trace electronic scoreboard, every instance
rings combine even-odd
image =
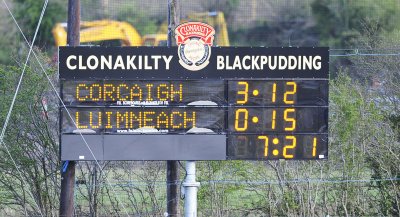
[[[309,159],[327,159],[328,152],[328,48],[213,48],[209,65],[200,71],[189,71],[179,65],[175,48],[125,47],[59,47],[59,68],[63,105],[60,109],[61,129],[61,160],[164,160],[215,160],[234,159],[257,160],[290,159],[300,160]]]

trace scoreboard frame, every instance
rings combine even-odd
[[[209,66],[198,72],[193,72],[183,68],[177,63],[175,48],[125,47],[59,47],[60,61],[59,68],[61,96],[69,114],[62,112],[65,108],[60,107],[60,154],[62,160],[245,160],[274,160],[278,159],[299,160],[328,159],[328,92],[329,88],[328,57],[328,48],[213,48],[213,54]],[[93,56],[118,55],[139,54],[172,56],[168,70],[162,68],[161,63],[158,68],[135,70],[118,69],[79,69],[77,62],[74,70],[68,69],[66,62],[69,56],[79,54],[83,60]],[[272,70],[230,70],[218,68],[218,58],[226,57],[225,61],[237,57],[250,59],[258,55],[277,55],[278,59],[285,55],[289,60],[291,56],[321,56],[320,66],[318,70],[300,70],[284,68],[280,71],[278,66]],[[215,114],[224,121],[213,128],[203,122],[213,122],[216,117]],[[186,117],[186,111],[195,116],[193,120]],[[210,109],[216,109],[224,113],[211,112]],[[68,120],[70,113],[75,120]],[[261,118],[258,113],[263,113]]]

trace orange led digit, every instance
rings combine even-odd
[[[157,88],[157,98],[161,101],[167,101],[169,97],[168,87],[167,84],[160,84]]]
[[[315,136],[313,139],[313,143],[312,156],[315,157],[316,155],[316,149],[317,143],[317,139]]]
[[[131,127],[135,127],[137,126],[136,125],[132,123],[136,122],[139,124],[137,124],[138,126],[136,127],[140,128],[142,127],[142,112],[139,112],[137,116],[135,113],[131,112],[130,113],[130,119]]]
[[[295,113],[295,109],[293,108],[288,108],[290,109],[285,109],[284,112],[284,119],[286,122],[290,122],[291,124],[291,126],[289,127],[285,127],[284,131],[291,131],[295,130],[296,126],[296,120],[297,119],[288,117],[289,112],[290,113],[294,114]]]
[[[80,88],[83,87],[87,90],[88,88],[86,84],[79,84],[76,88],[76,99],[79,101],[85,101],[88,97],[87,95],[82,98],[81,99],[80,92]]]
[[[243,100],[237,100],[238,105],[239,104],[243,104],[247,103],[248,99],[248,88],[249,90],[248,85],[249,87],[248,82],[240,81],[239,80],[238,85],[242,85],[244,86],[244,90],[238,90],[237,93],[239,95],[243,95]]]
[[[276,87],[277,87],[276,83],[273,84],[272,95],[272,102],[276,102]]]
[[[112,128],[111,119],[111,115],[114,113],[110,111],[107,111],[106,114],[107,118],[107,122],[105,128],[110,129]]]
[[[90,87],[89,92],[89,96],[92,101],[100,101],[100,100],[102,97],[102,89],[100,85],[98,84],[92,84]],[[94,96],[94,92],[96,88],[98,93],[97,97]]]
[[[152,94],[151,89],[152,91],[152,87],[155,85],[151,84],[146,84],[146,86],[148,90],[147,96],[146,100],[149,101],[153,101]]]
[[[248,120],[248,110],[246,109],[237,109],[235,115],[235,130],[240,132],[244,132],[243,131],[247,130]],[[244,115],[243,122],[243,126],[239,127],[239,122],[241,113],[245,114]]]
[[[284,94],[284,100],[285,104],[294,104],[294,95],[297,91],[297,84],[294,82],[286,82],[286,85],[289,86],[289,85],[293,87],[294,88],[290,91],[286,91]],[[288,96],[291,95],[293,96],[293,99],[291,100],[288,99]]]
[[[184,128],[187,128],[187,124],[188,122],[192,122],[192,127],[196,127],[196,112],[193,111],[192,113],[192,117],[188,117],[187,114],[186,110],[184,113]]]
[[[112,101],[116,100],[115,99],[113,96],[114,92],[115,92],[115,88],[113,84],[104,84],[103,88],[104,100],[105,101],[107,101],[107,97]]]
[[[181,128],[183,123],[181,122],[177,125],[175,125],[175,119],[176,121],[175,117],[177,116],[182,117],[182,114],[180,112],[176,111],[175,111],[171,113],[170,118],[171,116],[170,120],[172,128],[175,129]]]
[[[136,84],[132,86],[130,90],[130,100],[132,101],[136,100],[135,99],[136,96],[138,101],[142,101],[142,90],[139,85]]]
[[[169,124],[168,126],[168,115],[163,112],[162,112],[158,115],[157,116],[157,128],[161,128],[161,124],[163,124],[165,128],[168,128]]]
[[[276,110],[273,110],[272,113],[272,121],[271,126],[272,124],[271,129],[273,129],[273,131],[276,127]]]
[[[129,90],[129,89],[127,85],[125,84],[119,84],[117,88],[117,100],[124,101],[128,100],[129,97],[128,96],[122,97],[121,96],[121,88],[125,88],[128,92]]]
[[[80,124],[80,120],[79,115],[81,114],[77,111],[75,114],[75,122],[78,129],[85,129],[89,127],[86,125],[82,125]]]
[[[116,128],[120,128],[120,124],[121,122],[125,122],[125,128],[129,128],[133,127],[128,123],[130,123],[129,118],[130,120],[129,116],[129,113],[127,112],[125,112],[121,114],[121,112],[117,111],[116,114]]]
[[[101,118],[102,116],[102,112],[98,112],[97,118],[97,122],[96,126],[93,122],[93,112],[90,112],[89,115],[89,122],[90,128],[95,129],[99,128],[102,124]]]
[[[174,101],[175,95],[176,93],[179,97],[179,102],[181,102],[183,98],[182,93],[183,93],[182,88],[183,90],[183,85],[181,84],[179,84],[179,90],[174,90],[174,86],[172,83],[170,86],[170,97],[171,101]]]
[[[294,155],[286,153],[288,152],[288,150],[294,149],[296,146],[297,140],[296,142],[296,137],[294,136],[285,136],[286,140],[291,140],[291,144],[287,145],[286,144],[283,150],[283,157],[289,159],[293,158],[294,156]]]
[[[268,137],[266,136],[258,136],[259,141],[260,140],[264,140],[264,155],[265,157],[268,156]]]
[[[152,117],[148,117],[155,114],[155,112],[153,111],[146,111],[144,112],[143,113],[143,127],[147,127],[154,128],[156,127],[153,125],[148,125],[147,122],[152,122],[153,120],[153,118]]]

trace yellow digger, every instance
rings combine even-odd
[[[81,43],[112,41],[118,40],[120,42],[119,45],[126,46],[142,46],[144,41],[148,45],[152,46],[157,45],[159,41],[166,40],[167,36],[164,34],[156,34],[145,37],[143,41],[142,38],[136,29],[128,23],[124,22],[108,20],[99,20],[97,21],[87,21],[81,22],[80,39]],[[67,38],[66,23],[59,23],[55,25],[52,31],[56,46],[66,46]],[[151,40],[152,44],[148,44],[150,43],[145,40]]]
[[[110,20],[99,20],[95,21],[87,21],[81,22],[80,41],[82,44],[89,43],[93,44],[100,43],[109,45],[109,44],[121,46],[166,46],[167,36],[167,30],[168,26],[166,22],[162,24],[158,33],[156,34],[149,34],[142,37],[132,25],[126,22]],[[204,22],[214,27],[216,31],[216,34],[214,44],[218,46],[230,46],[229,41],[227,28],[223,12],[210,12],[208,13],[191,13],[187,18],[182,20],[182,22],[193,21],[197,21]],[[67,25],[66,23],[57,23],[54,27],[52,31],[56,46],[67,46],[67,33],[66,29]],[[118,44],[114,44],[116,40]]]

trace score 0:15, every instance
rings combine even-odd
[[[240,109],[236,109],[235,113],[234,126],[235,130],[239,132],[244,132],[248,129],[249,117],[249,113],[248,109],[244,108],[238,108]],[[283,110],[283,121],[288,124],[284,127],[284,131],[295,131],[296,129],[296,120],[294,117],[296,112],[295,108],[287,108]],[[271,120],[271,124],[270,129],[272,130],[276,130],[277,115],[277,111],[276,109],[272,109]],[[255,123],[259,123],[259,119],[256,115],[251,118],[251,122]],[[260,124],[267,124],[264,122]],[[277,119],[280,120],[282,119]]]

